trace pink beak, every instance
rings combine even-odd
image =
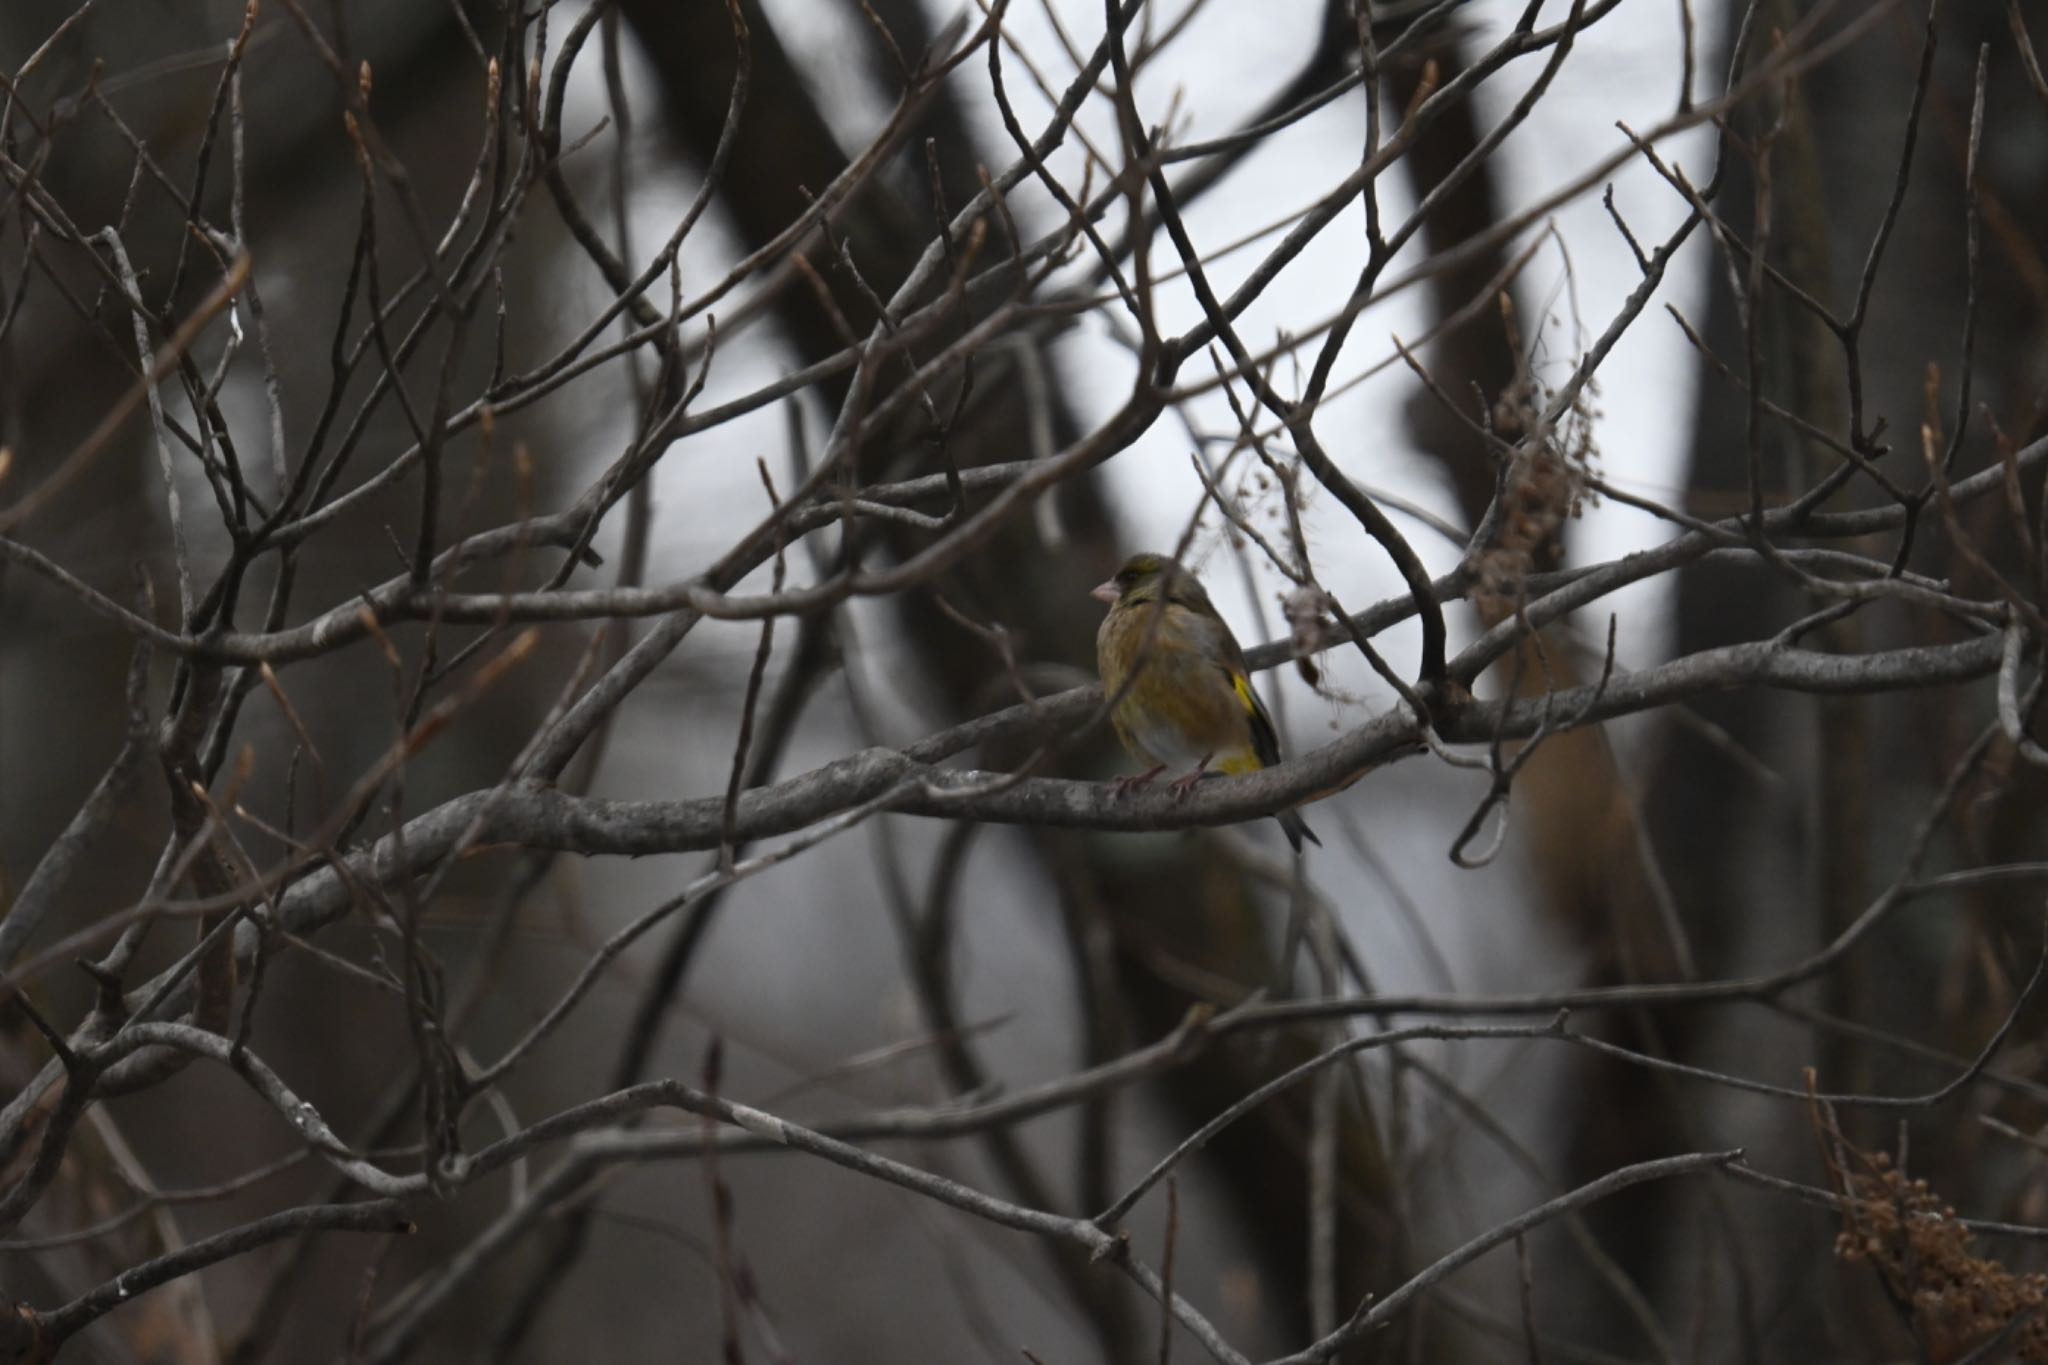
[[[1113,605],[1120,599],[1120,593],[1118,587],[1113,579],[1102,583],[1090,590],[1091,597],[1106,604]]]

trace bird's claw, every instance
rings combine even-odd
[[[1143,773],[1132,776],[1118,777],[1114,783],[1116,797],[1121,798],[1129,795],[1133,790],[1151,783],[1164,771],[1164,764],[1155,766]]]
[[[1211,775],[1207,768],[1208,759],[1204,758],[1194,770],[1175,779],[1168,785],[1175,801],[1184,800],[1199,782]]]

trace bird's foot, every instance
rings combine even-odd
[[[1159,764],[1138,775],[1115,778],[1115,795],[1119,798],[1126,796],[1135,789],[1147,785],[1153,781],[1164,771],[1165,765]]]
[[[1207,766],[1212,756],[1205,756],[1192,771],[1173,780],[1169,786],[1175,800],[1184,800],[1199,782],[1210,775]]]

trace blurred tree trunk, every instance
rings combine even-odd
[[[1530,875],[1530,904],[1566,941],[1585,946],[1592,965],[1588,984],[1671,978],[1680,955],[1657,909],[1656,871],[1643,860],[1642,813],[1604,728],[1567,730],[1546,738],[1515,779],[1515,851]],[[1430,346],[1425,359],[1439,391],[1468,406],[1461,417],[1419,386],[1407,409],[1410,438],[1441,465],[1468,528],[1480,525],[1506,471],[1469,422],[1490,420],[1498,430],[1543,396],[1532,393],[1516,347],[1537,344],[1544,319],[1519,313],[1508,290],[1483,313]],[[1654,1152],[1665,1154],[1681,1145],[1674,1131],[1645,1132],[1615,1114],[1665,1113],[1667,1106],[1646,1104],[1643,1074],[1630,1068],[1588,1068],[1583,1101],[1560,1109],[1570,1182],[1578,1183]],[[1479,143],[1486,130],[1474,100],[1449,110],[1399,163],[1416,201],[1433,191]],[[1591,680],[1571,631],[1548,630],[1494,669],[1496,685],[1531,697]],[[1444,252],[1485,232],[1501,220],[1500,192],[1491,162],[1443,198],[1424,224],[1428,252]],[[1592,1269],[1575,1258],[1555,1263],[1546,1293],[1572,1306],[1562,1320],[1609,1324],[1597,1337],[1618,1352],[1639,1351],[1643,1344]],[[1387,67],[1387,100],[1395,115],[1425,93],[1426,68],[1435,87],[1454,81],[1466,63],[1454,31]],[[1431,278],[1432,311],[1438,319],[1468,307],[1508,261],[1504,246]],[[1566,518],[1560,516],[1552,533],[1529,549],[1532,571],[1547,572],[1564,564]],[[1575,1025],[1639,1048],[1649,1041],[1625,1020],[1594,1014]],[[1474,601],[1483,627],[1494,626],[1514,609],[1506,599],[1482,598]],[[1622,1267],[1637,1267],[1626,1253],[1631,1222],[1613,1260]]]
[[[1702,697],[1689,708],[1705,726],[1665,723],[1648,808],[1656,851],[1704,977],[1736,976],[1793,961],[1839,933],[1893,875],[1903,838],[1968,738],[1925,711],[1931,698],[1814,698],[1789,707],[1782,696],[1744,693]],[[2042,160],[1992,154],[2002,127],[2022,128],[2025,92],[1998,6],[1948,6],[1940,20],[1937,59],[1909,186],[1862,340],[1866,416],[1886,419],[1884,470],[1907,489],[1925,483],[1919,435],[1928,365],[1940,366],[1945,429],[1953,429],[1966,282],[1964,156],[1979,42],[1993,44],[1984,190],[2016,222],[2039,222],[2048,186]],[[1845,318],[1852,312],[1860,272],[1896,177],[1903,127],[1921,53],[1925,3],[1900,8],[1792,89],[1771,163],[1770,262]],[[1696,1298],[1704,1261],[1743,1245],[1757,1305],[1786,1351],[1820,1357],[1874,1348],[1890,1315],[1873,1300],[1865,1323],[1828,1323],[1815,1296],[1783,1292],[1832,1259],[1833,1228],[1817,1222],[1758,1240],[1721,1221],[1700,1189],[1640,1189],[1595,1212],[1620,1261],[1645,1268],[1668,1308]],[[1919,905],[1866,942],[1808,1003],[1914,1038],[1947,1037],[1955,1051],[1972,1054],[2005,1011],[2009,991],[1977,991],[1982,1007],[1945,1018],[1935,988],[1948,970],[1926,955],[1934,909]],[[1836,1037],[1753,1012],[1704,1026],[1681,1010],[1647,1022],[1637,1041],[1685,1061],[1745,1056],[1749,1075],[1793,1085],[1803,1060],[1818,1061],[1823,1089],[1907,1090],[1947,1076],[1850,1070]],[[1769,569],[1750,563],[1691,565],[1678,574],[1673,655],[1771,633],[1817,608]],[[1830,330],[1781,290],[1767,287],[1758,314],[1766,397],[1829,431],[1845,431],[1849,405],[1840,348]],[[2038,434],[2042,295],[1990,288],[1979,320],[1974,396],[2021,442]],[[1643,1072],[1607,1072],[1605,1114],[1638,1116],[1587,1134],[1574,1163],[1579,1174],[1668,1149],[1677,1141],[1714,1143],[1723,1096],[1699,1095],[1685,1108]],[[1746,395],[1703,364],[1687,477],[1689,511],[1723,517],[1749,507]],[[1765,503],[1779,503],[1832,470],[1840,457],[1764,422]],[[1933,641],[1941,627],[1872,610],[1824,626],[1808,643],[1845,653]],[[1725,262],[1716,257],[1702,338],[1740,376],[1746,342]],[[1740,241],[1757,239],[1757,181],[1751,161],[1735,150],[1717,209]],[[1943,1195],[1966,1204],[1971,1164],[1951,1162],[1956,1133],[1914,1134],[1914,1167],[1950,1174]],[[1807,1115],[1781,1107],[1773,1156],[1818,1171]],[[2039,245],[2038,234],[1985,233],[1985,276],[2011,275]],[[1922,523],[1914,567],[1937,577],[1960,572],[1931,508]],[[1792,26],[1804,6],[1772,0],[1759,16],[1759,33]],[[1737,114],[1736,133],[1753,141],[1777,110],[1755,102]],[[1830,506],[1871,505],[1885,496],[1859,476]],[[1957,474],[1992,459],[1981,416]],[[1890,1120],[1870,1113],[1860,1132],[1873,1146],[1895,1146]],[[1967,934],[1948,933],[1942,957],[1974,958]],[[1776,773],[1775,784],[1726,752],[1732,742]],[[1742,5],[1725,10],[1722,53],[1731,49]],[[1681,1134],[1648,1116],[1690,1114]],[[1740,1221],[1748,1201],[1734,1197],[1725,1206]],[[2038,837],[2036,806],[2022,822]]]
[[[296,459],[329,381],[328,348],[360,212],[361,187],[330,77],[286,13],[268,14],[245,69],[248,241],[287,400],[285,448]],[[123,735],[123,683],[133,639],[29,574],[0,570],[0,906],[101,773]],[[225,46],[241,17],[241,6],[101,7],[56,46],[23,93],[35,105],[81,89],[100,60],[105,94],[174,182],[189,189]],[[373,71],[372,107],[431,219],[456,203],[476,161],[485,79],[446,6],[382,0],[348,6],[352,58]],[[134,382],[134,353],[126,312],[110,301],[86,321],[37,273],[9,349],[0,356],[0,435],[17,456],[6,489],[32,487]],[[138,414],[79,482],[22,531],[24,538],[117,599],[131,601],[134,566],[148,567],[161,623],[176,624],[163,485],[147,417]],[[151,307],[179,317],[218,280],[192,267],[177,300],[163,297],[184,228],[157,185],[145,177],[127,209],[132,151],[90,112],[60,128],[43,178],[85,233],[118,224]],[[366,1111],[392,1081],[391,1058],[410,1058],[400,1012],[339,1015],[331,978],[286,959],[266,986],[256,1045],[285,1071],[319,1075],[341,1113]],[[538,659],[515,671],[409,766],[406,797],[415,807],[499,781],[518,741],[541,717],[561,670]],[[67,886],[39,944],[138,897],[167,831],[163,777],[152,767]],[[302,550],[292,620],[400,571],[386,527],[411,529],[418,514],[417,484],[403,484]],[[165,1185],[184,1182],[225,1148],[216,1113],[172,1086],[112,1106],[144,1167]],[[351,775],[390,743],[392,703],[328,685],[320,663],[281,671],[284,684],[330,770]],[[280,1359],[308,1358],[331,1344],[331,1324],[347,1319],[366,1250],[321,1238],[305,1254],[324,1271],[294,1286],[282,1335],[255,1344]],[[256,769],[243,795],[253,809],[281,809],[293,741],[259,689],[237,734],[256,747]],[[77,6],[26,1],[0,6],[0,68],[12,73]],[[471,528],[513,520],[521,496],[503,463],[461,514]],[[225,127],[215,145],[204,197],[208,220],[227,228],[231,159]],[[50,977],[46,1012],[71,1019],[90,1002],[90,982],[78,973]],[[101,280],[47,235],[40,247],[89,306]],[[418,262],[391,213],[382,250],[387,290]],[[410,444],[410,433],[388,399],[363,437],[370,446]],[[481,389],[492,359],[486,333],[476,332],[455,383]],[[253,573],[234,624],[259,629],[273,575]],[[158,927],[138,969],[151,970],[191,932],[177,924]],[[548,263],[545,234],[529,231],[507,264],[540,272]],[[270,489],[268,444],[242,453],[258,493]],[[386,1269],[399,1276],[434,1258],[432,1246],[408,1244]],[[423,632],[412,626],[391,631],[409,666],[417,667]],[[227,388],[259,383],[252,337]],[[195,578],[221,563],[223,547],[194,544]],[[431,1239],[452,1247],[476,1230],[454,1218]],[[388,1036],[396,1050],[365,1057],[352,1048],[366,1036]],[[158,657],[152,697],[160,710],[173,661]],[[456,441],[448,459],[466,478],[474,444]],[[132,1326],[120,1315],[93,1330],[109,1343]],[[505,449],[529,427],[523,414],[500,426]],[[508,270],[508,296],[532,298],[537,290]],[[473,631],[442,631],[442,661]],[[417,394],[433,383],[417,361],[406,373]],[[19,1290],[27,1259],[10,1255],[4,1265]],[[358,377],[344,419],[368,388]],[[260,1207],[274,1192],[258,1192],[238,1207]],[[190,453],[174,446],[173,463],[189,470]],[[258,1277],[255,1262],[220,1272]],[[421,355],[437,364],[438,331]],[[207,57],[162,65],[166,53]],[[19,245],[11,214],[0,233]],[[298,812],[313,808],[302,779]],[[567,635],[545,639],[543,661]],[[164,386],[173,415],[183,400]]]

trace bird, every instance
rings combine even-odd
[[[1249,680],[1243,650],[1195,577],[1172,557],[1142,551],[1127,558],[1113,578],[1095,587],[1090,594],[1110,607],[1097,632],[1097,665],[1106,696],[1113,700],[1111,722],[1122,743],[1150,770],[1118,781],[1120,792],[1148,783],[1170,766],[1193,764],[1194,769],[1171,784],[1182,795],[1213,770],[1237,776],[1280,763],[1278,732]],[[1322,844],[1296,810],[1289,808],[1276,816],[1293,849],[1300,853],[1304,841]]]

